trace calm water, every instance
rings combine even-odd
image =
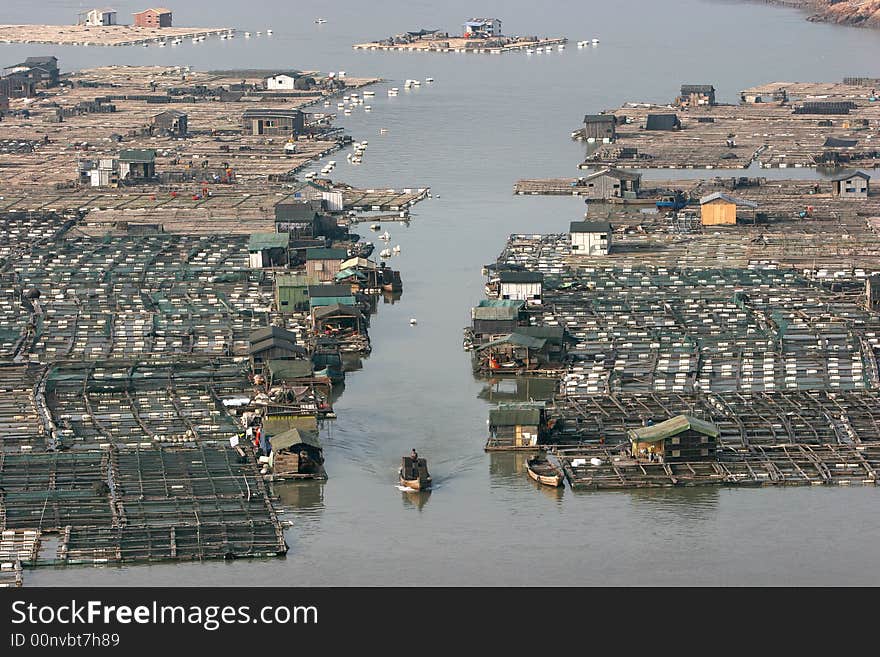
[[[399,98],[389,98],[378,88],[372,114],[356,113],[339,121],[357,138],[371,141],[362,167],[354,168],[337,155],[339,180],[378,186],[430,186],[439,197],[418,206],[411,227],[389,226],[406,289],[399,303],[382,306],[372,324],[373,354],[349,380],[337,407],[340,418],[325,437],[329,482],[285,487],[280,493],[295,524],[288,532],[289,554],[281,560],[89,569],[41,570],[27,574],[31,585],[191,585],[222,583],[231,585],[650,584],[880,584],[874,556],[880,530],[875,516],[880,493],[875,489],[701,490],[582,493],[540,491],[524,474],[520,457],[482,453],[488,405],[483,383],[474,380],[460,340],[471,306],[482,296],[480,266],[495,259],[508,233],[561,231],[584,211],[582,202],[568,198],[515,197],[510,193],[516,178],[573,175],[584,151],[568,137],[584,115],[634,100],[670,101],[682,83],[713,82],[724,101],[736,101],[740,88],[776,80],[836,80],[846,75],[877,75],[856,64],[880,61],[880,33],[807,23],[797,11],[717,0],[512,2],[482,2],[478,12],[502,17],[507,32],[602,39],[599,47],[533,56],[354,52],[350,44],[422,27],[453,31],[475,9],[462,0],[365,3],[188,0],[173,6],[176,25],[226,25],[253,32],[271,27],[275,36],[162,48],[70,48],[47,46],[0,46],[2,61],[11,63],[30,55],[55,53],[66,70],[109,63],[189,64],[197,68],[278,67],[381,75],[402,89]],[[413,447],[429,459],[437,489],[417,502],[395,489],[397,461]],[[79,2],[4,0],[0,22],[65,22],[75,15]],[[404,79],[434,77],[437,83],[405,93]],[[121,17],[144,3],[116,2]]]

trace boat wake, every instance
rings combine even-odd
[[[398,484],[394,486],[400,491],[403,492],[421,492],[417,489],[411,488],[410,487],[402,486]]]

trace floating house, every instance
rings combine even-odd
[[[713,106],[716,104],[715,89],[713,85],[700,84],[696,85],[690,84],[682,84],[680,90],[680,94],[677,100],[678,105],[694,107],[695,106]]]
[[[641,174],[609,167],[595,172],[579,179],[577,185],[579,195],[587,199],[600,200],[619,198],[636,199],[640,188]]]
[[[736,198],[720,192],[716,192],[700,198],[701,214],[701,222],[703,226],[714,225],[735,225],[737,221],[737,208],[742,207],[755,210],[759,205],[754,202]]]
[[[314,308],[311,313],[313,327],[317,333],[340,339],[356,335],[363,335],[365,326],[363,314],[356,306],[337,304]]]
[[[135,27],[156,28],[172,27],[172,11],[166,8],[149,8],[133,14]]]
[[[242,130],[245,135],[297,136],[304,133],[304,115],[301,110],[290,109],[254,108],[245,110],[242,116]]]
[[[115,9],[108,8],[100,9],[95,8],[88,11],[82,12],[78,15],[78,24],[84,25],[90,27],[110,26],[117,24],[117,13]]]
[[[861,199],[866,199],[869,195],[869,187],[870,175],[862,171],[845,171],[831,178],[832,186],[832,195],[842,198]]]
[[[462,29],[463,38],[486,37],[494,37],[501,36],[501,20],[496,18],[472,18],[463,24]]]
[[[275,480],[294,479],[327,479],[323,464],[324,460],[322,448],[317,431],[303,430],[292,428],[269,438],[272,449],[269,459],[269,466]]]
[[[646,119],[645,130],[670,131],[681,129],[681,122],[679,118],[676,114],[648,114]]]
[[[606,140],[613,141],[616,137],[616,117],[612,114],[589,114],[584,116],[584,139],[594,139],[597,141],[602,141]]]
[[[657,458],[662,462],[713,460],[716,458],[717,443],[720,433],[718,427],[710,422],[682,414],[657,424],[629,430],[628,435],[631,442],[631,455],[635,458]]]
[[[118,159],[119,173],[119,180],[127,182],[147,181],[152,180],[156,177],[156,168],[155,163],[156,153],[156,149],[128,149],[120,152]]]
[[[285,233],[255,233],[250,236],[248,244],[249,266],[254,269],[277,267],[283,267],[289,264],[288,250],[290,236]]]
[[[340,271],[342,262],[348,259],[348,253],[345,249],[339,248],[308,248],[305,257],[306,274],[319,282],[325,282],[329,283],[335,281],[335,275]]]
[[[533,448],[539,444],[544,436],[546,428],[545,402],[522,402],[519,403],[500,404],[489,412],[489,438],[486,446],[487,452],[496,449],[525,448]]]
[[[510,271],[506,270],[498,272],[498,299],[522,300],[531,305],[540,305],[542,301],[543,281],[543,274],[539,272],[519,271]]]
[[[278,274],[275,278],[275,305],[277,310],[282,313],[289,313],[308,310],[309,306],[308,287],[316,282],[304,274]]]
[[[265,78],[264,82],[268,90],[294,90],[298,74],[290,72],[288,73],[279,73]]]
[[[547,339],[527,335],[519,330],[490,341],[475,348],[473,354],[473,371],[495,374],[519,374],[538,369],[549,363],[550,359]]]
[[[576,255],[606,255],[610,252],[613,229],[609,221],[577,221],[570,224],[571,252]]]
[[[186,137],[188,130],[188,115],[182,111],[176,110],[166,110],[152,117],[151,124],[155,132],[160,135],[178,137]]]
[[[294,359],[307,359],[308,352],[305,348],[297,344],[297,335],[293,332],[277,326],[270,326],[253,331],[249,336],[249,348],[248,352],[252,369],[256,372],[261,372],[266,364],[271,361]]]
[[[489,341],[498,337],[512,333],[520,327],[523,321],[525,301],[521,300],[493,300],[482,300],[477,307],[472,308],[472,331],[475,339],[479,342]]]

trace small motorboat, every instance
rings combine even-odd
[[[399,481],[401,486],[416,491],[422,491],[431,487],[432,483],[432,479],[428,471],[425,458],[418,458],[414,459],[410,456],[404,456],[402,459],[402,464],[399,470]]]
[[[545,458],[539,457],[527,459],[527,471],[530,478],[543,485],[554,487],[558,487],[563,486],[564,478],[562,470],[556,465],[552,463]]]

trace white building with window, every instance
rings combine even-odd
[[[570,223],[570,231],[571,247],[573,255],[607,255],[611,248],[612,234],[613,230],[610,222],[599,222],[579,221]]]
[[[543,274],[539,272],[515,271],[500,271],[499,276],[499,299],[522,300],[531,305],[540,305],[542,301]]]

